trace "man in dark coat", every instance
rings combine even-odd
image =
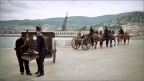
[[[89,31],[90,31],[89,35],[91,36],[94,32],[93,27],[92,29],[92,25],[90,29]]]
[[[124,30],[123,32],[122,26],[119,31],[119,35],[120,34],[124,35]]]
[[[108,38],[108,30],[106,25],[104,32],[104,38]]]
[[[108,28],[107,30],[107,26],[106,25],[104,32],[104,40],[106,40],[106,47],[108,47],[109,37],[108,33],[109,34]]]
[[[90,36],[92,47],[94,43],[94,41],[92,36],[94,32],[94,28],[93,30],[92,25],[89,31],[90,31],[89,34],[89,38]]]
[[[27,76],[28,75],[32,75],[31,71],[30,73],[29,65],[29,61],[27,60],[23,60],[21,57],[21,56],[24,52],[25,54],[27,50],[28,52],[29,47],[27,41],[28,43],[27,38],[27,33],[23,33],[21,37],[22,38],[17,39],[15,44],[16,48],[15,47],[17,57],[19,64],[21,74],[24,75],[24,67],[26,71]]]
[[[43,36],[41,27],[36,27],[37,39],[37,50],[39,54],[39,58],[37,60],[36,58],[38,69],[38,71],[34,74],[38,74],[37,77],[43,76],[44,74],[44,61],[46,54],[45,53],[46,45],[46,41],[44,35]]]

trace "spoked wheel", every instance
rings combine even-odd
[[[78,37],[74,37],[71,42],[71,44],[72,48],[77,49],[80,47],[80,41],[76,38]]]
[[[89,49],[91,45],[91,41],[89,37],[84,37],[82,40],[82,47],[84,50],[88,50]]]

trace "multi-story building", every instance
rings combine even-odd
[[[132,34],[140,34],[138,33],[142,32],[142,27],[141,27],[137,25],[131,25],[133,26],[127,25],[123,25],[124,32],[125,31],[126,31]]]

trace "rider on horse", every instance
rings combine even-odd
[[[106,25],[104,32],[104,38],[108,38],[108,30]]]
[[[90,37],[92,46],[93,46],[94,42],[93,37],[94,29],[93,31],[92,25],[89,31],[90,31],[90,32],[88,36]]]
[[[94,32],[93,28],[92,27],[91,25],[89,36],[90,35],[91,36]]]
[[[122,26],[119,31],[119,34],[122,34],[122,37],[120,38],[123,38],[124,32],[122,28]]]
[[[124,35],[124,30],[123,32],[122,26],[119,31],[119,35],[120,34]]]

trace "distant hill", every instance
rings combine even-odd
[[[111,20],[109,20],[105,22],[100,23],[95,25],[97,27],[106,25],[110,26],[119,25],[117,26],[122,25],[132,24],[131,25],[135,24],[140,25],[138,24],[144,23],[144,12],[131,12],[127,13],[124,13],[116,15],[114,16],[116,17]]]
[[[141,23],[139,22],[144,21],[144,12],[129,12],[127,13],[123,13],[112,15],[107,15],[95,17],[91,17],[79,16],[74,16],[68,17],[67,25],[67,29],[78,29],[84,26],[91,26],[96,27],[103,26],[108,25],[106,26],[118,25],[122,25],[130,23]],[[48,28],[46,29],[60,30],[62,26],[64,19],[64,17],[59,17],[57,18],[52,18],[46,19],[40,20],[42,19],[32,20],[27,19],[25,20],[18,20],[4,21],[0,21],[0,29],[16,29],[18,28],[23,29],[27,28],[31,29],[36,28],[34,27],[40,24],[43,27]]]

